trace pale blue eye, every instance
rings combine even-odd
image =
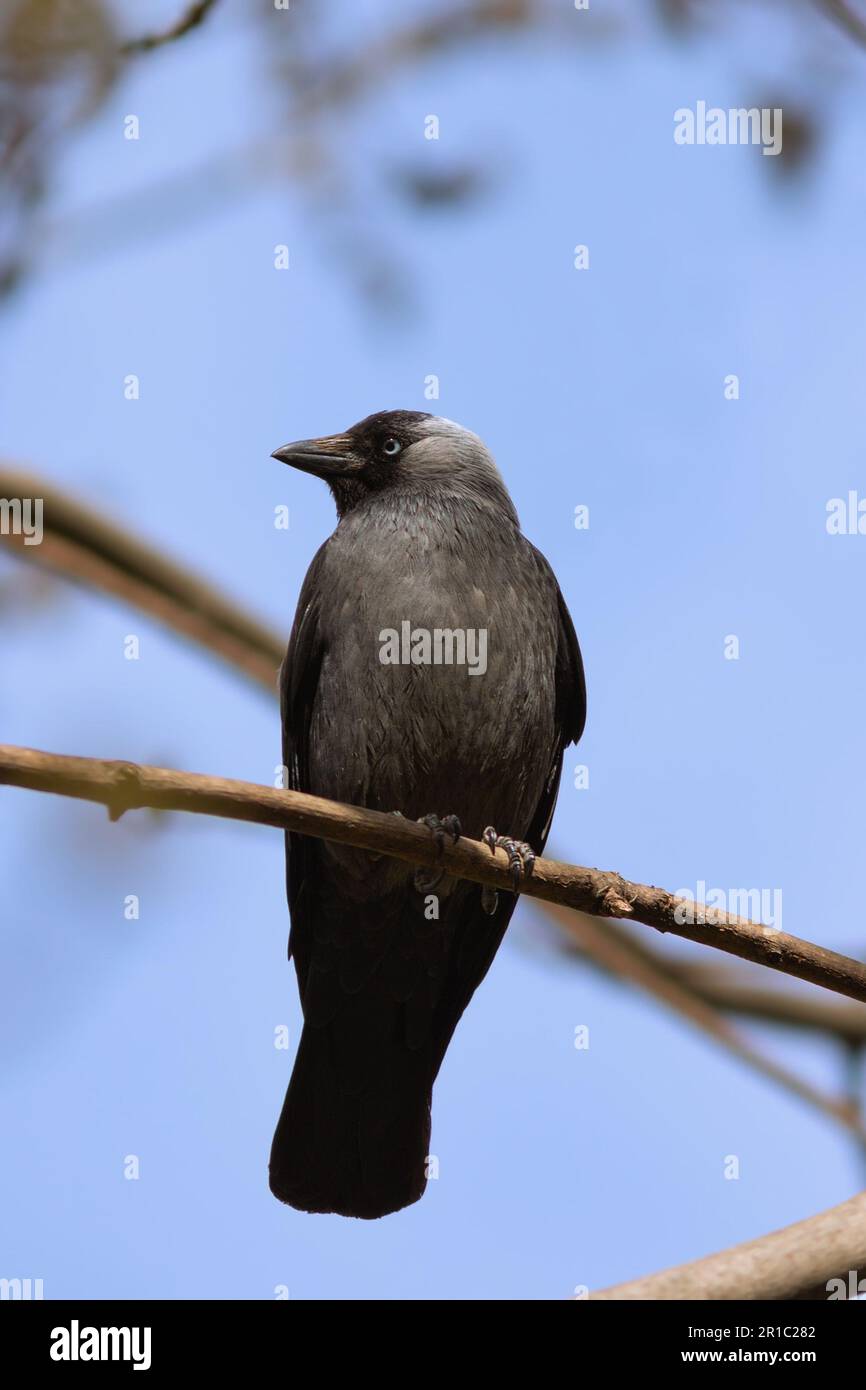
[[[382,453],[387,456],[391,457],[395,456],[401,452],[402,446],[399,440],[394,437],[387,437],[382,445]]]

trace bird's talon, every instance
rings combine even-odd
[[[417,823],[427,826],[433,836],[437,858],[441,858],[444,852],[447,837],[450,836],[452,843],[456,843],[462,833],[460,821],[456,815],[446,815],[443,819],[433,813],[418,818]],[[440,869],[432,878],[426,879],[424,869],[418,868],[414,875],[414,886],[418,892],[429,892],[436,888],[444,875],[444,869]]]
[[[488,826],[483,832],[482,839],[494,855],[499,847],[508,855],[508,866],[514,892],[518,894],[522,878],[531,876],[536,862],[536,856],[531,845],[508,836],[500,836],[492,826]]]
[[[448,815],[442,818],[433,813],[418,818],[418,823],[427,826],[433,835],[439,853],[444,850],[446,835],[450,836],[453,844],[457,842],[462,832],[460,821],[456,815]]]

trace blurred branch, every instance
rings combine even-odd
[[[713,965],[676,959],[637,939],[632,931],[610,922],[605,929],[605,937],[613,940],[638,961],[688,990],[692,997],[717,1009],[754,1020],[818,1033],[847,1045],[866,1043],[866,1008],[859,1004],[850,1004],[824,997],[759,986],[746,978]],[[588,957],[592,964],[617,976],[623,972],[612,966],[613,956],[606,960],[580,932],[574,929],[575,918],[546,906],[543,913],[564,936],[568,951]]]
[[[22,535],[0,534],[0,548],[5,547],[22,559],[37,563],[73,581],[107,593],[144,612],[219,656],[223,660],[275,694],[277,674],[286,643],[242,609],[187,569],[164,558],[160,552],[140,542],[131,532],[68,496],[43,479],[0,465],[0,497],[43,499],[44,535],[40,545],[26,545]]]
[[[415,864],[438,865],[452,876],[511,891],[508,856],[501,850],[492,855],[485,845],[465,838],[446,846],[437,860],[428,829],[393,815],[345,805],[293,791],[271,789],[254,784],[119,762],[65,756],[0,745],[0,783],[105,803],[114,819],[128,809],[183,810],[283,828],[388,855]],[[656,887],[629,882],[616,873],[540,859],[521,886],[521,894],[563,904],[602,917],[624,917],[719,949],[866,1002],[866,965],[778,930],[728,914],[719,914],[715,924],[681,921],[681,914],[693,912],[694,905]]]
[[[853,12],[845,0],[817,0],[818,7],[832,18],[847,33],[861,44],[866,45],[866,20]]]
[[[541,0],[473,0],[415,18],[346,57],[332,55],[327,63],[299,75],[300,110],[308,112],[322,106],[334,108],[356,100],[365,89],[379,90],[383,81],[413,62],[429,59],[455,46],[500,32],[512,32],[546,24],[560,30],[562,37],[572,31],[565,28],[566,20],[556,6],[548,6]]]
[[[147,193],[147,216],[137,220],[134,205],[128,211],[139,236],[205,215],[274,171],[304,187],[311,213],[322,221],[319,245],[331,243],[341,266],[351,265],[362,289],[379,307],[407,307],[408,292],[394,252],[383,248],[384,225],[368,234],[368,217],[354,183],[351,162],[340,158],[341,145],[329,123],[331,115],[359,104],[368,91],[379,97],[384,84],[408,68],[485,41],[545,34],[559,47],[609,39],[630,32],[628,13],[592,10],[575,21],[574,9],[544,0],[461,0],[383,27],[368,25],[362,43],[332,42],[327,24],[322,35],[313,6],[304,12],[302,26],[273,23],[274,9],[264,4],[259,11],[269,56],[276,54],[275,73],[286,98],[282,135],[250,144],[251,173],[245,150],[220,151],[203,165]],[[32,225],[38,208],[51,191],[54,155],[65,127],[53,114],[54,96],[65,80],[70,57],[90,61],[96,77],[86,110],[98,110],[128,58],[171,44],[203,24],[217,0],[195,0],[169,28],[120,42],[108,0],[78,0],[75,5],[26,0],[7,27],[0,18],[0,77],[6,66],[16,74],[10,111],[4,112],[0,86],[0,190],[11,211],[4,249],[0,221],[0,299],[38,266],[69,266],[67,228],[58,233],[62,252],[55,253],[51,235],[33,235]],[[815,118],[786,100],[783,158],[766,162],[773,170],[789,174],[801,166],[816,137]],[[127,221],[123,207],[112,201],[83,218],[108,219],[91,241],[86,226],[77,243],[94,255],[109,242],[129,250],[125,235],[112,232]],[[443,187],[450,206],[458,206],[463,189],[477,189],[480,170],[470,170],[465,184],[458,171],[437,185],[423,163],[404,186],[437,197]],[[847,0],[813,0],[813,7],[859,44],[866,44],[866,22]],[[683,0],[658,0],[664,17],[678,30],[689,29],[693,11]],[[154,209],[150,196],[162,198],[163,208]],[[350,241],[352,256],[342,254]],[[192,197],[193,185],[204,192]]]
[[[311,48],[310,38],[317,39],[314,13],[305,16],[302,29],[277,22],[263,8],[268,56],[279,54],[275,76],[286,99],[280,130],[229,149],[217,149],[202,163],[141,192],[115,197],[77,214],[64,213],[61,226],[35,238],[23,229],[10,262],[9,288],[39,267],[69,266],[71,256],[95,256],[114,246],[128,252],[132,237],[146,237],[207,216],[217,208],[235,201],[268,178],[294,182],[305,191],[310,215],[322,223],[316,239],[352,271],[376,306],[406,307],[408,292],[395,249],[383,246],[388,237],[384,223],[370,232],[368,212],[358,210],[359,195],[353,188],[354,167],[340,158],[342,145],[330,125],[330,117],[372,94],[379,97],[384,82],[395,80],[403,69],[492,36],[514,37],[525,31],[544,30],[576,42],[576,34],[606,27],[588,16],[577,27],[567,13],[543,0],[474,0],[394,24],[383,34],[375,27],[368,42],[334,48],[328,43]],[[165,33],[130,41],[122,50],[113,44],[111,54],[140,52],[176,37],[179,25]],[[54,253],[54,241],[62,243],[62,255]],[[342,253],[350,241],[351,257]]]
[[[859,1105],[852,1099],[830,1097],[763,1053],[742,1036],[687,983],[669,974],[667,964],[659,954],[646,948],[613,922],[601,923],[585,913],[569,911],[554,904],[545,904],[545,912],[594,964],[618,978],[627,980],[665,1005],[724,1048],[734,1057],[826,1115],[838,1121],[863,1143],[866,1133],[859,1118]]]
[[[866,1267],[866,1194],[861,1194],[806,1220],[700,1260],[590,1294],[592,1300],[768,1300],[827,1299],[831,1291],[841,1298],[847,1297]],[[831,1280],[841,1281],[834,1291],[827,1288]]]
[[[699,997],[734,1014],[754,1020],[831,1036],[848,1045],[856,1045],[866,1042],[866,1011],[860,1005],[840,1003],[827,999],[760,987],[724,971],[720,975],[701,964],[667,960],[666,967],[671,975],[689,985]]]
[[[217,0],[196,0],[176,22],[173,26],[161,32],[157,32],[124,42],[119,50],[125,55],[134,55],[149,51],[168,44],[184,36],[203,22],[215,4]]]

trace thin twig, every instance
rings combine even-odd
[[[436,849],[426,828],[390,814],[345,805],[293,791],[275,790],[255,784],[128,763],[47,753],[0,744],[0,782],[104,803],[114,818],[133,808],[181,810],[274,826],[388,855],[415,864],[432,865]],[[520,890],[529,896],[560,903],[603,917],[622,917],[705,944],[866,1002],[866,965],[770,927],[722,913],[714,923],[685,921],[695,906],[657,887],[629,882],[616,873],[539,859]],[[443,849],[441,865],[454,876],[508,891],[511,882],[507,855],[501,850],[494,855],[480,842],[463,839]]]
[[[164,31],[156,32],[133,39],[128,40],[121,45],[121,53],[128,56],[150,51],[176,41],[201,24],[215,5],[216,0],[195,0],[174,24]]]

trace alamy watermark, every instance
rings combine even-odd
[[[680,145],[761,145],[763,156],[776,156],[782,152],[783,138],[782,123],[783,113],[781,108],[730,108],[708,107],[704,100],[698,100],[694,108],[678,108],[674,113],[674,142]]]
[[[44,1299],[44,1282],[42,1278],[13,1278],[1,1277],[0,1282],[0,1301],[40,1301]]]
[[[829,499],[826,504],[826,532],[831,535],[866,535],[866,498],[860,496],[856,490],[850,488],[846,498],[839,497]]]
[[[43,542],[43,499],[19,498],[0,498],[0,535],[23,535],[25,545],[37,545]]]
[[[79,1319],[73,1319],[69,1327],[61,1325],[51,1330],[50,1358],[55,1361],[116,1361],[130,1362],[134,1371],[151,1369],[152,1328],[148,1327],[131,1326],[81,1326]]]
[[[770,932],[780,931],[782,926],[782,890],[778,888],[730,888],[708,888],[705,881],[699,879],[694,888],[678,888],[673,896],[680,900],[674,911],[675,920],[680,925],[722,925],[728,916],[745,918],[762,925]]]
[[[866,1294],[866,1278],[860,1278],[858,1270],[848,1270],[847,1278],[837,1277],[830,1278],[825,1285],[828,1296],[828,1301],[851,1300],[859,1299]]]
[[[466,666],[469,676],[483,675],[487,669],[487,630],[470,628],[413,628],[411,621],[403,620],[398,631],[394,628],[382,629],[379,633],[379,662],[384,665],[451,665]]]

